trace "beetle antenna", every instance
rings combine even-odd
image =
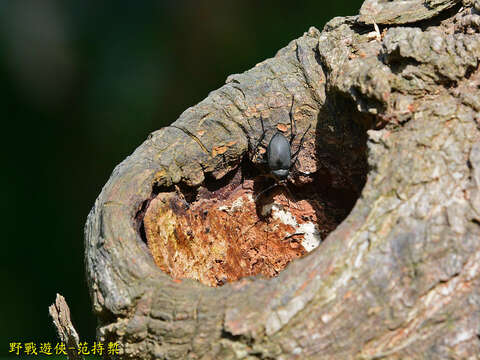
[[[266,192],[271,189],[279,185],[278,184],[278,183],[275,182],[275,183],[271,185],[265,189],[263,190],[258,194],[257,195],[254,199],[255,204],[256,203],[259,197]]]
[[[295,199],[295,196],[294,195],[289,188],[287,183],[283,184],[283,185],[286,189],[288,193],[292,199]],[[290,205],[290,201],[287,199],[289,203],[289,207]]]
[[[282,183],[276,182],[263,190],[254,198],[254,202],[257,202],[258,198],[263,194],[273,188],[277,186],[283,186],[287,191],[289,195],[292,199],[295,199],[295,197],[291,191],[286,183]]]

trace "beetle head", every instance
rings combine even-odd
[[[289,170],[287,169],[275,169],[277,170],[272,170],[271,172],[275,179],[279,181],[282,181],[287,179],[289,172]]]

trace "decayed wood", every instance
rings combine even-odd
[[[425,1],[427,13],[401,13],[404,1],[395,1],[402,26],[388,27],[389,21],[374,21],[381,26],[378,33],[360,17],[335,18],[320,32],[313,28],[269,59],[243,74],[229,76],[226,84],[197,105],[185,111],[173,125],[155,132],[115,169],[91,211],[85,227],[87,276],[95,311],[99,319],[98,335],[101,341],[120,341],[123,358],[210,359],[474,358],[480,353],[480,72],[478,65],[480,54],[479,14],[470,2]],[[359,197],[349,216],[310,254],[294,261],[276,277],[270,279],[245,277],[215,289],[189,279],[173,279],[156,265],[143,238],[142,220],[156,197],[174,195],[176,183],[183,189],[225,188],[231,173],[239,169],[248,152],[248,141],[261,137],[260,115],[270,132],[278,124],[287,124],[292,103],[298,129],[314,126],[306,141],[312,144],[299,167],[298,188],[322,182],[332,193],[345,195],[345,210]],[[371,15],[366,4],[362,16]]]

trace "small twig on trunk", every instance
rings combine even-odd
[[[66,350],[69,360],[82,360],[84,359],[79,350],[79,336],[72,323],[70,317],[70,311],[65,299],[63,296],[57,293],[55,303],[49,307],[49,312],[53,320],[53,322],[57,330],[58,335],[61,341],[65,343]]]

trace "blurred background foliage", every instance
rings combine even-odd
[[[4,250],[0,252],[0,281],[2,288],[0,315],[0,346],[7,354],[9,342],[57,341],[47,310],[58,292],[64,295],[71,308],[74,323],[83,341],[94,342],[95,322],[84,277],[83,250],[83,226],[90,209],[114,167],[127,156],[153,131],[172,122],[186,109],[206,97],[210,91],[222,86],[228,74],[243,72],[268,57],[313,26],[320,28],[332,17],[357,14],[362,0],[312,1],[271,1],[241,0],[233,1],[167,0],[123,1],[1,0],[0,5],[0,109],[3,151],[0,191]]]

